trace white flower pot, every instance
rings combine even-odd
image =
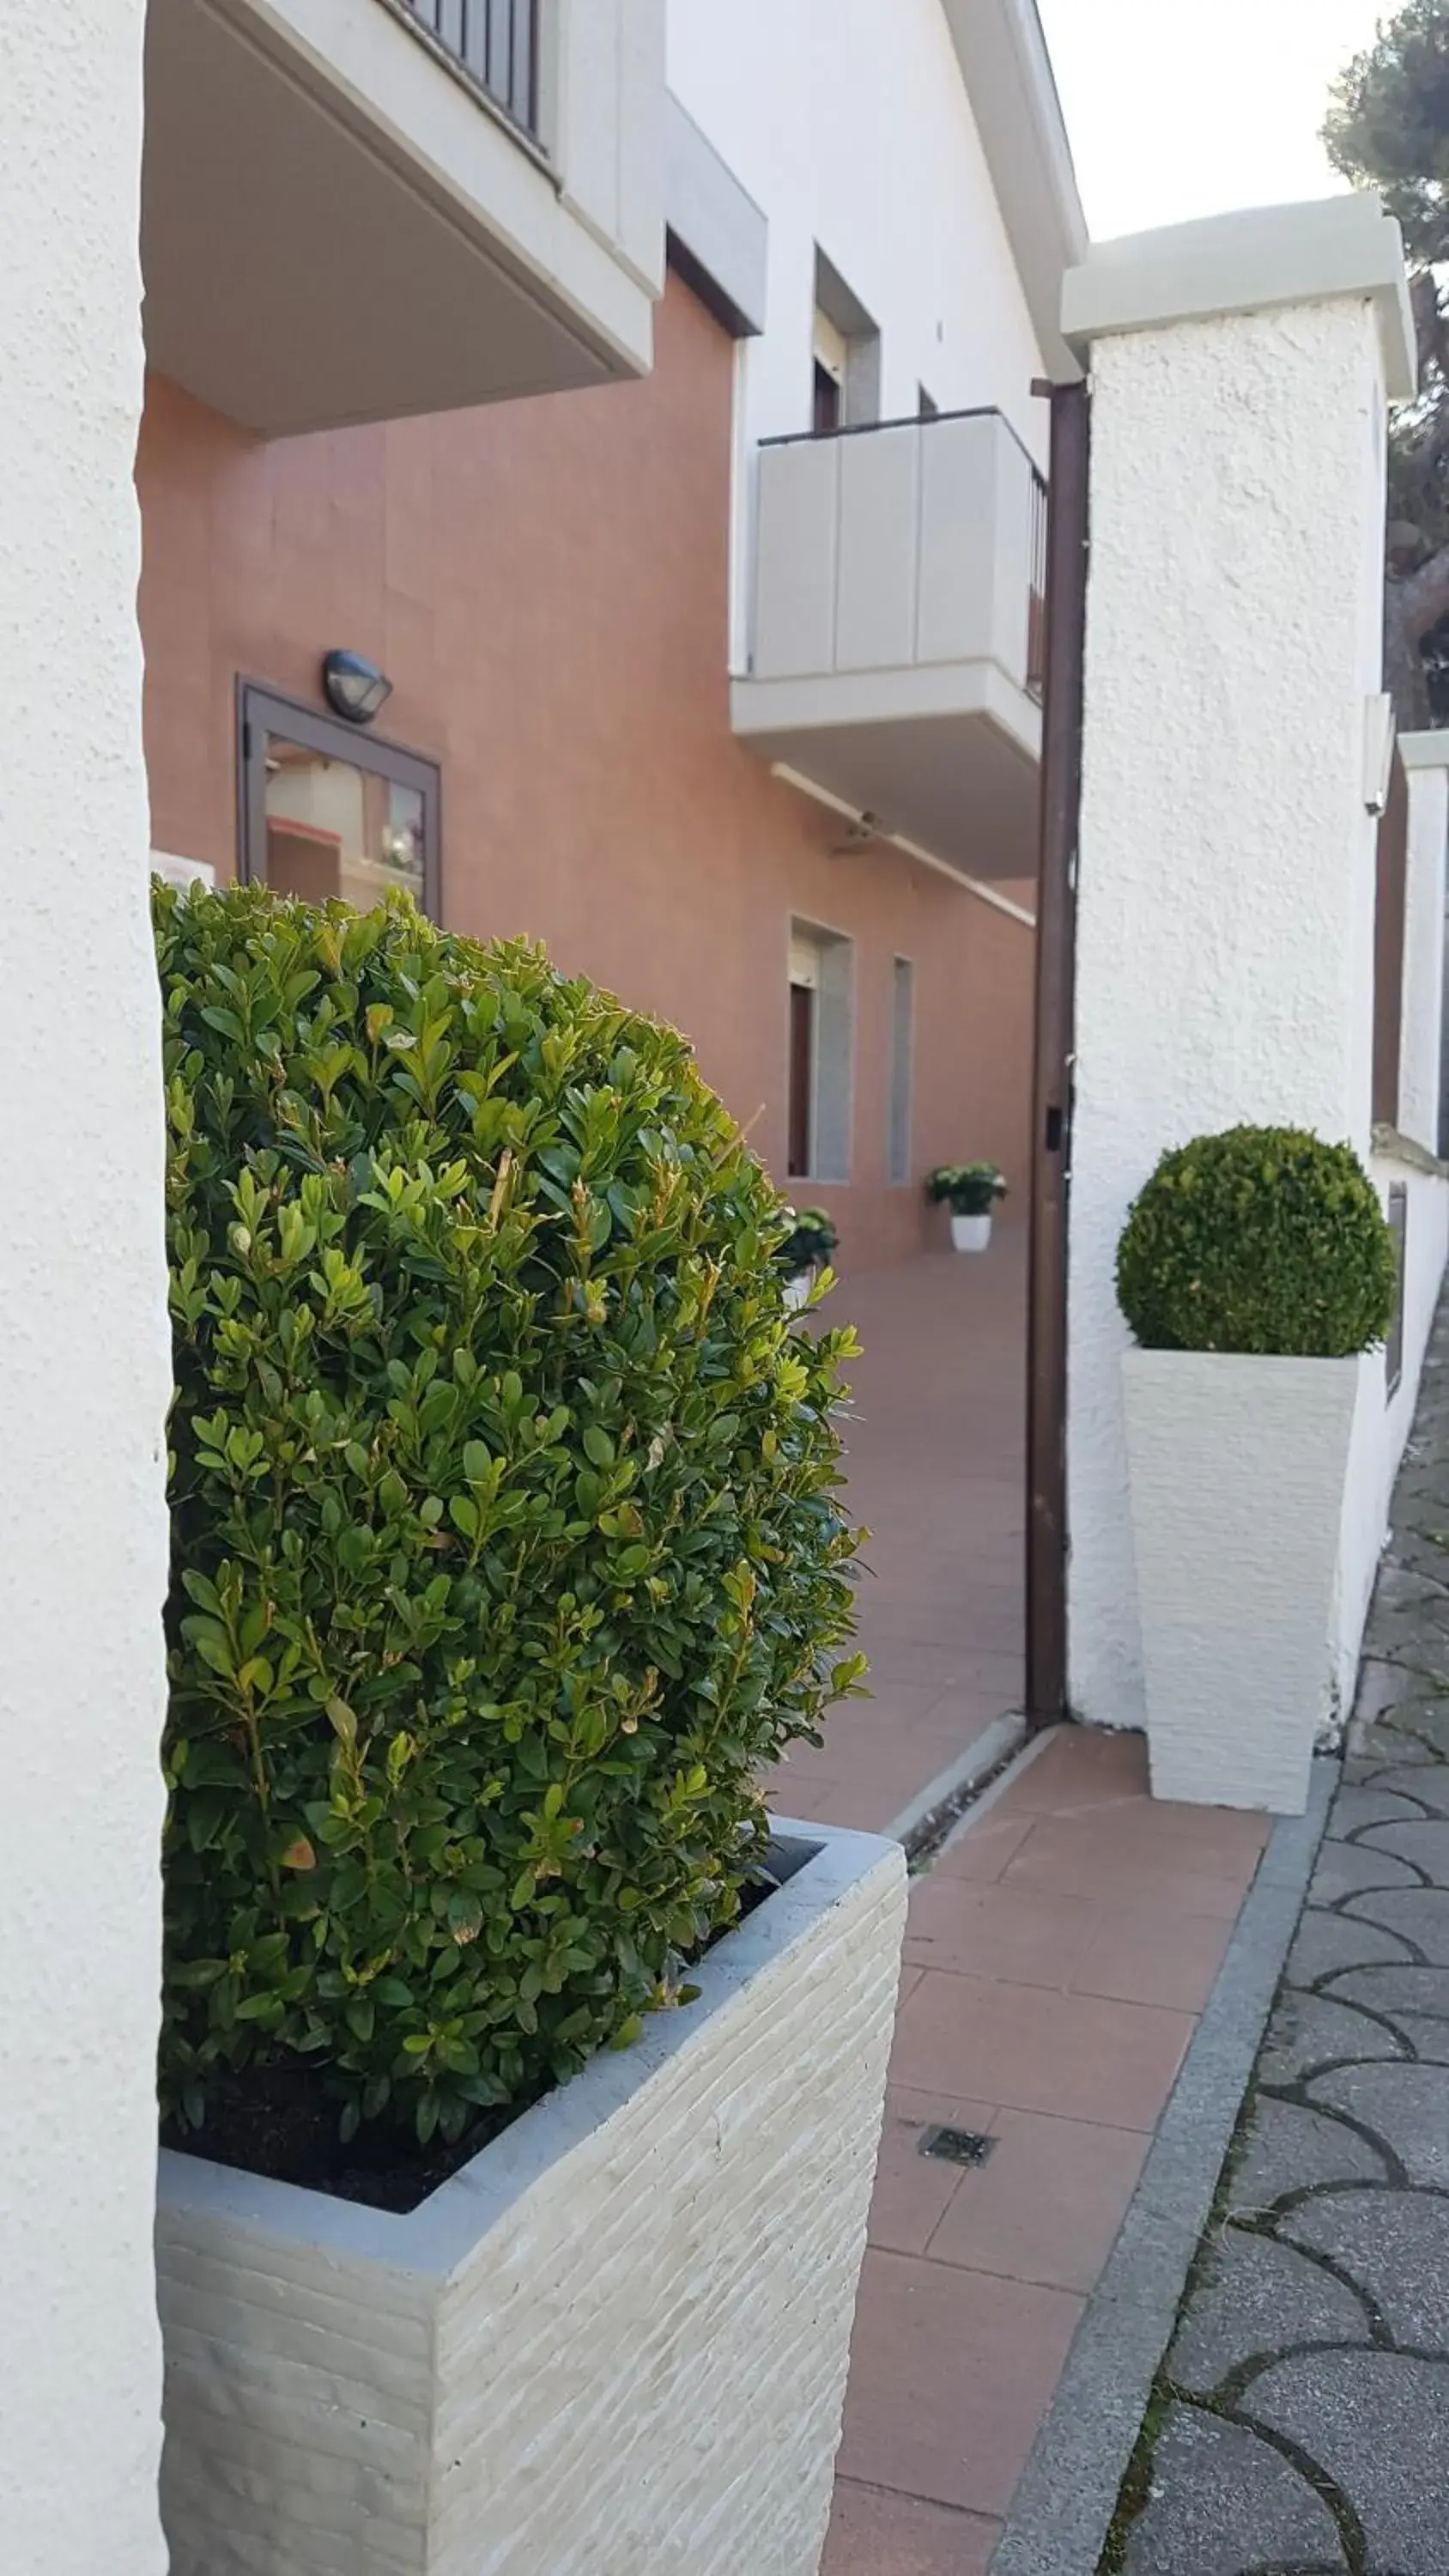
[[[163,2507],[174,2575],[396,2576],[684,2576],[815,2576],[829,2514],[855,2298],[881,2119],[905,1915],[906,1869],[898,1846],[814,1825],[778,1827],[780,1842],[802,1865],[697,1970],[698,2002],[652,2019],[631,2049],[600,2055],[404,2217],[169,2153],[160,2159],[157,2260],[167,2371]]]
[[[1122,1360],[1127,1448],[1153,1792],[1161,1798],[1297,1814],[1306,1808],[1315,1741],[1333,1706],[1331,1628],[1349,1451],[1360,1377],[1359,1361],[1132,1351]]]
[[[788,1311],[798,1312],[807,1304],[813,1284],[814,1272],[807,1270],[787,1277],[784,1291],[785,1303]]]
[[[950,1222],[953,1247],[957,1252],[976,1253],[986,1251],[991,1241],[993,1219],[991,1214],[961,1215],[953,1212]]]

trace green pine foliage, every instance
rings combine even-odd
[[[154,911],[164,1000],[174,1367],[163,2107],[198,2127],[218,2079],[277,2061],[312,2060],[337,2102],[343,2136],[374,2120],[456,2139],[484,2109],[526,2102],[680,1995],[686,1960],[733,1918],[765,1843],[759,1772],[860,1680],[852,1654],[854,1533],[841,1508],[835,1406],[851,1336],[791,1333],[776,1254],[788,1217],[682,1041],[521,945],[486,949],[433,927],[401,900],[368,915],[279,901],[258,887],[188,895],[158,887]]]
[[[1139,1345],[1151,1349],[1307,1356],[1354,1355],[1385,1339],[1397,1298],[1397,1258],[1393,1237],[1372,1185],[1352,1149],[1295,1129],[1241,1127],[1197,1140],[1164,1155],[1129,1214],[1116,1259],[1118,1303]]]

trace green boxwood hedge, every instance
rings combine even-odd
[[[855,1535],[842,1512],[833,1408],[850,1335],[790,1333],[776,1253],[787,1223],[775,1192],[678,1038],[519,945],[488,950],[431,926],[400,901],[369,915],[278,901],[261,889],[156,890],[156,927],[164,998],[175,1369],[163,2106],[174,2121],[204,2126],[214,2090],[256,2068],[310,2062],[337,2103],[344,2138],[366,2120],[456,2139],[488,2107],[526,2102],[679,1994],[684,1962],[734,1916],[765,1839],[758,1772],[860,1680],[850,1653]]]
[[[1362,1352],[1386,1337],[1397,1297],[1397,1260],[1393,1238],[1371,1182],[1351,1148],[1294,1129],[1243,1127],[1203,1137],[1164,1155],[1130,1212],[1119,1247],[1116,1276],[1120,1307],[1139,1344],[1147,1348],[1308,1356],[1346,1356]]]

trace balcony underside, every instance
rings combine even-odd
[[[148,23],[142,241],[148,361],[206,404],[257,433],[280,435],[602,383],[644,372],[651,357],[651,296],[567,206],[539,156],[382,0],[151,0]]]
[[[1033,878],[1037,871],[1041,712],[1034,701],[988,661],[961,665],[833,674],[802,679],[736,679],[731,686],[734,732],[758,757],[788,769],[965,876],[1003,881]]]

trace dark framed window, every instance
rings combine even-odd
[[[361,910],[370,909],[392,885],[406,889],[429,916],[440,920],[440,768],[427,759],[245,680],[238,683],[240,865],[242,876],[317,903],[338,896]]]

